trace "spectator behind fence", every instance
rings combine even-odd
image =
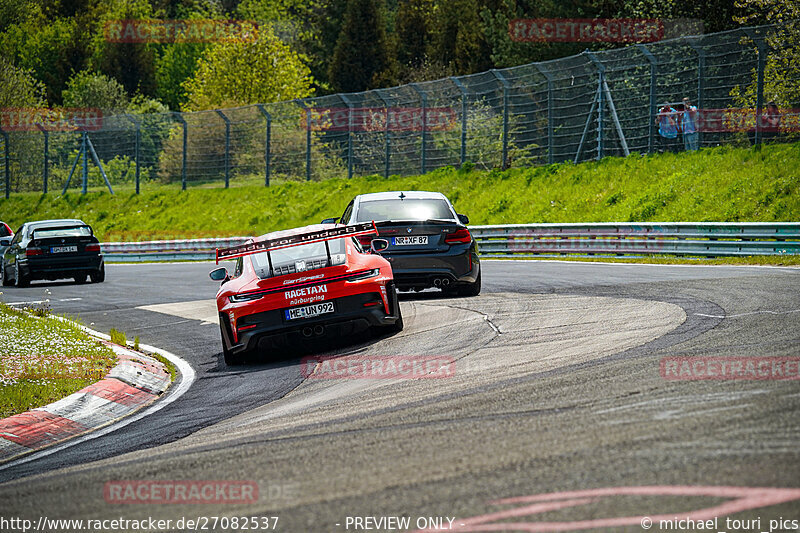
[[[699,150],[699,136],[697,124],[698,122],[698,112],[696,107],[692,106],[688,98],[683,98],[683,110],[681,114],[681,129],[683,133],[684,147],[686,151]]]
[[[677,111],[666,102],[660,109],[656,121],[658,125],[658,131],[661,138],[662,152],[671,151],[675,153],[677,146],[678,125],[676,119],[677,115]]]

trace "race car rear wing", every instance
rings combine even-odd
[[[359,224],[344,226],[318,231],[288,236],[288,237],[258,241],[229,248],[216,248],[216,264],[221,260],[227,260],[263,252],[307,244],[321,242],[344,237],[354,237],[363,235],[378,234],[374,221]]]

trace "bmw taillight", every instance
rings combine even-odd
[[[460,243],[467,243],[471,242],[472,238],[470,232],[465,228],[460,228],[453,232],[449,233],[445,236],[445,243],[451,244]]]
[[[39,248],[28,248],[25,253],[26,257],[36,256],[41,255],[43,254],[43,250]]]
[[[101,249],[99,244],[87,244],[85,247],[85,251],[88,252],[97,252],[99,253]]]

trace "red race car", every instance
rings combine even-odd
[[[240,246],[217,250],[217,261],[237,259],[233,274],[220,267],[209,273],[211,279],[222,282],[216,297],[219,315],[224,359],[227,365],[240,364],[248,354],[292,347],[303,341],[322,339],[326,336],[345,336],[371,329],[382,332],[398,332],[403,329],[403,323],[391,266],[379,253],[388,247],[388,241],[374,238],[369,249],[364,249],[355,237],[378,234],[373,222],[354,225],[323,224],[266,234]]]

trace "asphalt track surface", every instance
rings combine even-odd
[[[731,528],[720,518],[719,531],[770,531],[770,519],[800,520],[800,381],[772,380],[667,380],[659,372],[663,357],[797,357],[800,353],[800,268],[671,266],[561,262],[485,261],[483,294],[475,298],[446,299],[433,292],[402,297],[406,329],[399,336],[360,340],[324,352],[329,354],[446,356],[456,360],[456,372],[451,378],[408,380],[320,380],[303,378],[299,356],[229,368],[223,364],[212,301],[217,285],[206,277],[211,264],[108,265],[107,281],[99,286],[39,282],[26,289],[4,288],[3,301],[15,303],[49,299],[54,311],[75,316],[98,331],[114,328],[187,359],[198,378],[186,394],[157,413],[111,433],[42,458],[0,470],[0,516],[32,518],[171,518],[207,516],[280,516],[277,531],[354,531],[353,517],[407,516],[413,531],[420,517],[450,517],[461,531],[519,531],[612,530],[642,531],[641,516],[685,515],[693,510],[708,510],[707,515],[762,519],[758,529]],[[104,500],[104,483],[119,480],[244,480],[259,484],[258,501],[235,505],[122,505]],[[798,531],[798,523],[784,522],[780,531]]]

